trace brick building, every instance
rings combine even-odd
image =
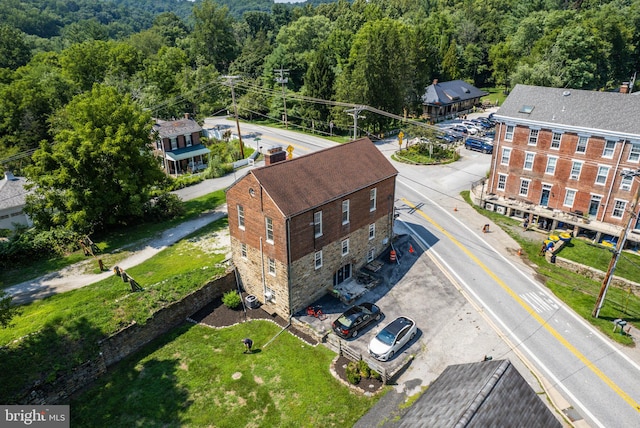
[[[640,121],[640,97],[631,94],[517,85],[494,116],[497,122],[491,171],[483,201],[486,207],[505,214],[529,219],[532,224],[543,225],[546,230],[559,227],[573,228],[576,232],[591,234],[597,239],[604,235],[617,236],[626,225],[629,211],[639,186],[638,180],[629,175],[622,175],[626,171],[637,172],[640,167]],[[638,222],[634,222],[631,228],[640,231]],[[639,241],[640,235],[628,239]]]
[[[231,186],[227,192],[228,216],[233,260],[244,289],[255,297],[270,311],[286,318],[309,305],[336,285],[351,278],[356,269],[371,261],[387,248],[392,236],[396,170],[367,137],[289,160],[283,152],[271,150],[267,155],[266,166],[254,169]]]
[[[207,168],[208,155],[211,151],[203,145],[200,139],[202,128],[197,122],[186,115],[183,119],[167,121],[158,120],[153,126],[154,138],[154,152],[161,160],[164,171],[170,175],[178,175],[189,172],[195,172]]]

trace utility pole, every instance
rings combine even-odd
[[[359,114],[362,110],[366,110],[364,106],[357,106],[351,109],[345,110],[346,113],[354,117],[354,129],[353,140],[357,139],[357,128],[358,118],[367,118],[364,116],[360,116]]]
[[[288,78],[284,76],[289,74],[290,69],[284,69],[282,68],[274,70],[274,72],[278,73],[278,77],[275,79],[277,83],[281,83],[282,87],[283,104],[284,110],[283,121],[284,119],[285,128],[288,129],[287,113],[286,104],[286,93],[285,86],[288,82]]]
[[[635,211],[640,195],[640,185],[639,185],[627,215],[628,215],[628,219],[626,225],[619,238],[610,263],[602,283],[601,287],[592,316],[598,318],[599,314],[604,302],[605,297],[617,264],[618,259],[624,247],[630,229],[633,221],[636,217]],[[640,175],[640,170],[634,171],[624,171],[620,174],[624,177],[635,177]]]
[[[227,79],[227,84],[231,87],[232,103],[233,103],[234,113],[237,130],[239,142],[240,153],[241,159],[245,159],[244,150],[238,117],[237,104],[236,104],[234,88],[234,81],[240,78],[240,76],[233,76],[227,75],[221,77]]]

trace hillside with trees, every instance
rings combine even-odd
[[[449,0],[410,1],[404,0],[366,0],[275,4],[269,0],[195,0],[6,0],[0,3],[0,116],[0,163],[19,174],[40,171],[30,163],[45,162],[47,151],[69,146],[68,132],[78,131],[77,124],[69,125],[70,104],[77,119],[88,115],[78,110],[96,108],[84,99],[95,90],[130,103],[153,118],[168,119],[188,113],[199,119],[231,109],[230,92],[223,75],[240,75],[235,84],[239,113],[243,118],[279,121],[283,115],[285,98],[289,124],[329,133],[329,122],[334,124],[333,132],[347,133],[352,120],[344,111],[346,104],[364,104],[396,115],[420,117],[422,93],[435,77],[440,80],[463,79],[478,87],[509,88],[518,83],[597,90],[612,90],[629,80],[640,67],[640,0],[583,1]],[[371,114],[358,123],[365,131],[376,132],[395,125],[389,117]],[[77,132],[78,145],[89,137]],[[132,134],[141,135],[148,130],[134,130]]]

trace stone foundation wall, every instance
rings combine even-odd
[[[87,386],[105,373],[107,368],[139,350],[144,346],[182,323],[191,315],[195,313],[227,291],[236,289],[236,282],[234,269],[230,269],[225,275],[205,285],[179,301],[159,310],[143,325],[134,323],[103,340],[99,343],[100,353],[94,360],[88,361],[74,368],[71,373],[61,376],[49,383],[37,383],[18,403],[23,404],[37,405],[54,404],[67,404],[72,394]]]

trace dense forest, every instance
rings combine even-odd
[[[631,79],[640,63],[640,0],[420,0],[368,0],[275,4],[270,0],[20,0],[0,1],[0,160],[6,167],[21,168],[8,160],[27,158],[42,142],[53,143],[65,121],[65,106],[97,86],[106,86],[129,98],[156,118],[172,118],[188,112],[199,118],[227,110],[231,105],[229,86],[233,82],[240,114],[247,118],[282,118],[285,101],[289,122],[328,131],[329,123],[346,130],[351,119],[344,111],[346,104],[364,104],[395,114],[420,114],[420,96],[435,77],[441,80],[464,79],[479,87],[509,88],[518,83],[608,91]],[[390,118],[371,114],[358,124],[373,132],[389,125]],[[226,74],[240,77],[225,80]]]

